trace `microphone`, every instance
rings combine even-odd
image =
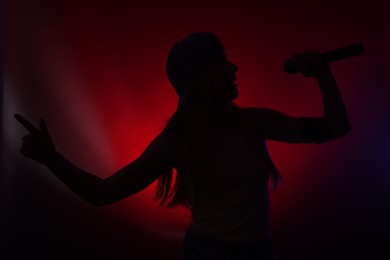
[[[364,50],[364,46],[360,43],[357,44],[349,45],[348,46],[329,51],[322,53],[322,62],[331,62],[340,60],[356,56],[363,54]],[[283,66],[285,72],[288,74],[298,73],[299,71],[299,62],[292,58],[285,61],[285,62]]]

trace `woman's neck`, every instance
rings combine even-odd
[[[215,102],[211,108],[210,115],[211,113],[212,122],[211,122],[214,126],[219,127],[225,127],[229,125],[230,123],[231,116],[230,114],[231,110],[230,108],[231,104],[226,102]]]

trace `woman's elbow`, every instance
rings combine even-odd
[[[350,134],[351,128],[351,127],[349,123],[347,123],[341,127],[337,129],[335,129],[335,138],[340,138],[346,136],[349,132]]]
[[[91,206],[96,207],[101,207],[106,205],[109,204],[108,201],[100,196],[93,195],[95,196],[88,196],[88,198],[85,198],[84,196],[85,201],[89,203]]]
[[[326,133],[328,134],[323,134],[319,136],[318,137],[315,142],[315,143],[320,144],[330,142],[337,139],[341,138],[347,135],[351,130],[351,128],[349,124],[341,128],[333,128],[333,131],[329,132]]]
[[[110,194],[108,191],[108,189],[105,182],[101,182],[99,186],[92,190],[91,191],[90,196],[88,196],[87,200],[92,206],[97,207],[101,207],[106,205],[111,204],[110,195]]]
[[[89,200],[90,204],[94,206],[95,207],[101,207],[112,204],[128,196],[125,194],[118,193],[118,191],[108,190],[110,189],[105,189],[95,194],[94,198],[91,200]]]
[[[97,200],[90,200],[89,203],[93,206],[97,208],[100,207],[98,208],[105,206],[109,204],[111,204],[106,201],[106,200],[99,199]]]

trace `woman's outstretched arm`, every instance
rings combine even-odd
[[[59,180],[60,180],[70,189],[81,197],[95,206],[102,206],[112,203],[141,191],[155,181],[163,171],[171,168],[169,140],[167,133],[163,132],[157,137],[153,141],[139,158],[106,179],[102,179],[79,168],[70,162],[57,152],[43,120],[40,121],[39,128],[36,127],[20,115],[15,115],[16,119],[29,131],[29,134],[23,137],[23,143],[20,151],[25,157],[30,158],[47,166]]]

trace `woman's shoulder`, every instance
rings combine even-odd
[[[235,105],[231,105],[231,109],[230,111],[234,118],[242,120],[250,120],[256,112],[257,108],[253,107],[244,107],[240,106],[233,104]]]

